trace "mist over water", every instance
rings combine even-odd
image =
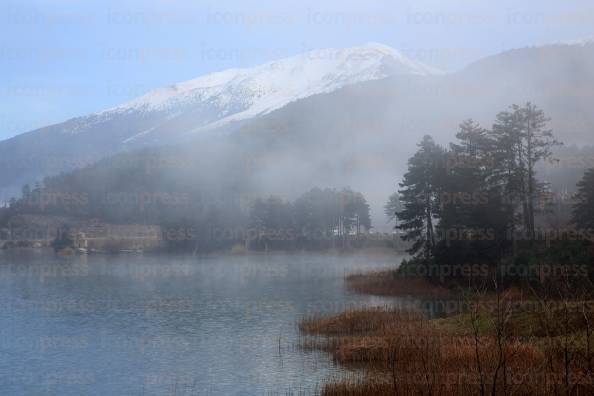
[[[438,396],[594,394],[594,118],[594,6],[587,0],[500,0],[254,1],[136,0],[114,1],[0,0],[0,138],[0,396],[187,396],[203,395]]]
[[[2,312],[0,336],[0,386],[5,394],[16,395],[157,395],[262,394],[304,391],[314,393],[326,379],[340,376],[342,371],[325,353],[300,350],[296,322],[306,314],[340,312],[347,308],[392,304],[397,300],[353,294],[344,288],[344,275],[353,272],[394,268],[401,259],[396,256],[374,255],[340,256],[317,254],[194,257],[181,255],[153,256],[91,256],[61,258],[28,252],[0,252],[0,300]]]

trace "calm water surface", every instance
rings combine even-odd
[[[344,289],[344,273],[395,267],[401,261],[400,257],[377,255],[371,256],[283,255],[198,257],[186,256],[85,256],[62,258],[47,252],[0,252],[0,395],[224,395],[315,394],[325,379],[338,377],[342,372],[327,355],[317,352],[305,352],[295,347],[299,336],[296,323],[305,313],[338,312],[350,306],[390,304],[393,300],[354,294]]]

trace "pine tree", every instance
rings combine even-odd
[[[577,185],[578,189],[576,196],[576,202],[573,208],[573,222],[578,228],[591,230],[594,229],[594,169],[591,169],[586,172],[581,180]]]
[[[520,110],[523,116],[522,120],[524,124],[523,137],[525,144],[525,154],[527,166],[526,172],[527,180],[525,180],[526,185],[527,203],[527,225],[531,241],[535,239],[535,206],[538,199],[538,195],[543,192],[543,185],[536,180],[535,173],[535,165],[542,160],[550,160],[552,157],[552,150],[555,146],[562,145],[555,138],[551,130],[546,127],[550,119],[546,118],[543,111],[537,108],[532,103],[528,103]]]
[[[397,213],[402,210],[402,204],[400,200],[400,195],[396,192],[389,196],[388,201],[384,206],[384,212],[387,217],[389,222],[395,221]]]
[[[500,112],[497,116],[491,132],[491,137],[495,143],[493,153],[494,164],[492,168],[490,177],[491,187],[499,191],[508,210],[512,215],[508,231],[509,235],[514,235],[517,229],[526,222],[525,214],[527,209],[524,204],[525,191],[523,182],[524,178],[525,165],[523,155],[521,126],[522,122],[520,117],[519,106],[513,105],[509,111]],[[517,209],[522,204],[521,210]]]
[[[426,259],[430,259],[437,242],[437,237],[435,229],[435,224],[439,217],[440,207],[440,183],[445,174],[445,160],[444,149],[436,144],[430,136],[425,136],[419,145],[419,151],[408,161],[408,171],[405,175],[399,191],[403,207],[396,215],[399,221],[396,228],[405,232],[401,239],[405,241],[414,241],[413,246],[409,249],[409,253],[414,254],[421,252]]]
[[[523,107],[514,104],[509,110],[498,114],[490,136],[495,143],[493,152],[495,163],[491,180],[501,188],[510,207],[516,214],[514,222],[510,226],[510,233],[513,235],[517,229],[522,229],[530,241],[535,240],[535,221],[536,203],[540,195],[547,186],[536,179],[535,168],[539,161],[552,159],[552,149],[561,144],[555,139],[551,130],[546,128],[549,119],[545,117],[544,112],[532,104],[528,103]]]
[[[370,207],[362,193],[356,192],[353,197],[354,198],[353,205],[353,212],[355,220],[355,226],[357,235],[359,235],[362,229],[367,231],[371,228]]]
[[[436,253],[441,264],[446,264],[461,260],[465,261],[494,263],[505,249],[507,225],[512,222],[512,218],[502,198],[502,190],[496,181],[501,179],[494,175],[493,167],[496,143],[490,132],[471,120],[467,120],[460,125],[456,143],[452,143],[448,154],[448,171],[441,183],[441,215],[438,230],[442,237]]]

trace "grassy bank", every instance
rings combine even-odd
[[[376,295],[381,296],[410,296],[439,297],[447,297],[453,295],[451,290],[431,283],[424,278],[420,277],[403,277],[396,271],[378,271],[370,273],[359,273],[348,275],[345,279],[346,286],[351,290],[359,293]]]
[[[594,301],[561,295],[554,298],[549,294],[535,292],[525,293],[510,289],[497,293],[477,291],[456,296],[461,302],[459,311],[439,319],[428,319],[423,313],[385,307],[349,311],[333,316],[314,316],[303,318],[299,326],[303,336],[302,347],[328,351],[338,363],[347,367],[359,368],[358,373],[340,382],[328,383],[323,387],[323,394],[328,396],[341,395],[569,395],[594,393]],[[394,295],[408,290],[396,290],[406,280],[396,277],[386,278],[387,272],[367,275],[355,275],[347,278],[348,287],[361,292],[385,295]],[[434,296],[443,295],[444,291],[437,287],[433,292]],[[431,287],[426,283],[423,290]]]

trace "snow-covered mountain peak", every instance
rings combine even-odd
[[[217,114],[197,127],[244,119],[276,110],[294,101],[317,94],[331,92],[345,86],[367,81],[380,79],[393,75],[428,75],[438,73],[435,69],[407,58],[393,48],[378,43],[370,43],[364,46],[342,49],[329,49],[315,50],[287,58],[263,64],[252,68],[232,69],[209,74],[187,81],[155,90],[124,104],[100,113],[102,115],[134,111],[177,113],[189,110],[195,106],[207,106]]]
[[[578,39],[562,42],[559,43],[561,44],[573,46],[586,46],[594,44],[594,38],[589,37],[591,38],[586,38]]]

